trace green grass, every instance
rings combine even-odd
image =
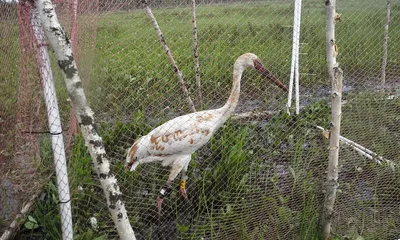
[[[97,39],[95,75],[100,76],[97,90],[91,93],[94,98],[102,94],[106,100],[102,102],[93,100],[94,106],[110,112],[114,115],[122,115],[138,109],[144,111],[149,105],[153,106],[151,111],[155,113],[169,105],[188,110],[186,102],[181,96],[180,87],[149,19],[141,9],[127,13],[107,14],[99,18]],[[240,4],[205,6],[201,5],[197,9],[197,17],[203,93],[206,108],[217,101],[224,101],[231,85],[232,66],[236,58],[243,53],[248,52],[256,53],[270,70],[286,83],[289,77],[291,50],[292,21],[293,9],[290,3],[265,2]],[[380,73],[382,49],[382,40],[385,6],[373,4],[373,7],[363,8],[365,2],[350,1],[337,6],[342,16],[342,21],[336,24],[337,43],[339,47],[338,61],[348,77],[345,81],[349,84],[363,84],[367,76],[379,77]],[[301,76],[302,87],[327,86],[325,56],[325,14],[323,5],[310,2],[304,6],[302,19],[301,38],[301,72],[308,75]],[[190,8],[175,8],[171,9],[155,9],[154,13],[170,48],[190,87],[189,90],[195,98],[195,77],[193,67],[192,50],[191,17]],[[392,11],[394,17],[391,19],[390,34],[388,67],[387,72],[398,74],[396,49],[400,49],[400,41],[396,41],[399,37],[397,12],[399,8],[394,5]],[[242,89],[256,95],[265,95],[265,82],[254,75],[250,75],[242,81],[253,87]],[[141,93],[152,94],[147,96]]]
[[[9,158],[12,154],[13,145],[11,140],[15,132],[8,126],[15,122],[16,105],[17,99],[19,68],[18,70],[19,58],[18,27],[7,22],[0,22],[0,46],[3,57],[0,58],[0,87],[1,91],[0,98],[0,139],[0,146],[3,151],[1,154]]]
[[[147,123],[143,113],[139,112],[127,123],[101,124],[99,129],[113,162],[113,169],[119,181],[130,217],[137,236],[145,239],[160,236],[160,226],[165,226],[162,232],[180,239],[196,239],[205,235],[217,240],[230,238],[239,239],[264,239],[272,236],[276,239],[318,239],[319,230],[318,226],[323,196],[321,192],[321,182],[325,177],[326,162],[328,151],[325,150],[328,143],[313,126],[318,125],[329,128],[330,107],[325,103],[319,102],[306,108],[297,116],[289,116],[283,113],[278,113],[263,126],[250,122],[243,125],[233,120],[228,121],[213,138],[210,143],[195,154],[189,168],[188,201],[182,200],[176,191],[166,200],[161,217],[157,217],[155,206],[155,195],[164,183],[168,170],[156,164],[140,166],[136,172],[126,173],[118,159],[122,159],[130,137],[134,138],[147,132],[151,129]],[[398,168],[394,175],[390,169],[378,166],[358,156],[343,146],[341,154],[341,161],[345,166],[339,177],[342,186],[337,201],[337,214],[351,214],[345,216],[343,222],[336,224],[334,230],[337,240],[350,235],[346,220],[355,219],[356,231],[366,239],[373,239],[377,236],[394,236],[399,229],[395,215],[382,211],[396,202],[396,193],[400,188],[400,184],[397,180]],[[106,208],[104,197],[93,174],[90,157],[84,145],[83,139],[79,136],[70,155],[69,169],[74,219],[74,231],[80,239],[88,239],[102,236],[111,239],[116,236]],[[59,224],[54,225],[54,221],[47,218],[57,214],[56,194],[54,184],[49,183],[41,200],[37,203],[37,207],[31,215],[38,223],[39,228],[27,232],[52,239],[59,234]],[[354,198],[358,194],[357,187],[362,182],[374,192],[374,200],[360,198],[353,204]],[[395,109],[383,115],[386,122],[395,116],[397,103],[388,101],[385,109]],[[100,231],[91,230],[87,219],[94,215],[101,224]],[[373,179],[365,178],[356,172],[352,164],[359,166]],[[359,104],[367,102],[363,95],[356,95],[352,101]],[[370,207],[376,209],[376,215],[373,219],[365,215]],[[343,122],[345,132],[348,125],[355,125],[351,118]],[[353,112],[350,104],[344,107],[344,115]],[[173,229],[166,227],[172,222],[176,222]],[[385,178],[392,186],[387,185],[381,178]],[[78,186],[82,186],[84,190],[78,192]],[[365,211],[356,211],[358,206]],[[134,135],[128,137],[127,132]]]

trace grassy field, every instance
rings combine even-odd
[[[246,52],[256,53],[270,70],[276,74],[286,84],[290,75],[292,22],[293,7],[289,4],[250,3],[245,5],[241,4],[206,6],[200,6],[197,10],[200,61],[205,108],[216,103],[225,101],[231,85],[231,71],[233,63],[238,56]],[[106,109],[114,113],[128,112],[138,109],[145,111],[146,107],[159,105],[155,101],[159,99],[166,104],[160,109],[152,109],[157,113],[168,104],[187,109],[186,103],[181,97],[179,85],[148,18],[142,10],[128,13],[108,14],[99,19],[96,65],[96,75],[103,76],[97,84],[97,91],[92,92],[94,96],[105,96],[104,102],[93,101],[102,111]],[[342,21],[337,24],[337,41],[339,52],[338,60],[346,75],[346,85],[360,85],[372,80],[380,75],[382,48],[382,28],[384,21],[384,8],[372,7],[361,11],[353,12],[357,8],[362,7],[353,0],[338,8],[342,14]],[[329,82],[325,78],[325,24],[324,7],[308,1],[303,10],[301,36],[301,73],[302,89],[321,87],[329,87]],[[190,91],[194,96],[195,90],[192,51],[191,17],[189,7],[154,11],[167,42],[185,76]],[[396,13],[400,9],[394,5],[393,12],[388,70],[393,75],[400,74],[397,65],[399,60],[393,49],[400,49],[398,38],[398,20]],[[251,87],[243,88],[243,98],[253,95],[265,96],[267,86],[255,75],[247,75],[243,81]],[[140,96],[141,92],[153,94],[151,98]],[[167,97],[174,95],[176,100],[171,104],[172,99]]]
[[[229,121],[218,133],[207,146],[194,155],[189,170],[188,192],[189,201],[183,200],[175,190],[166,201],[162,215],[158,218],[155,202],[156,193],[165,180],[168,170],[158,165],[148,165],[140,167],[137,173],[126,173],[119,161],[128,146],[126,132],[141,135],[151,129],[142,113],[137,113],[130,123],[101,124],[100,130],[108,151],[114,162],[114,169],[122,188],[132,224],[139,239],[158,239],[162,236],[168,236],[172,239],[197,239],[201,237],[216,239],[315,239],[319,239],[318,226],[323,196],[321,189],[325,176],[327,153],[326,148],[328,143],[313,126],[318,125],[329,127],[329,106],[322,101],[304,109],[299,116],[291,116],[281,113],[277,114],[264,125],[256,122],[239,123],[233,120]],[[357,233],[367,239],[374,239],[384,236],[392,238],[398,235],[400,228],[396,211],[400,186],[398,179],[399,170],[377,165],[356,154],[348,148],[343,147],[341,151],[342,170],[339,179],[341,185],[336,206],[336,215],[334,227],[335,239],[344,239]],[[116,236],[107,213],[101,190],[93,176],[90,164],[90,157],[83,143],[83,139],[79,136],[71,153],[69,163],[75,227],[77,239],[90,239],[96,236],[111,240]],[[46,236],[56,240],[59,235],[59,225],[54,226],[54,221],[47,220],[57,214],[57,204],[54,183],[49,183],[42,200],[38,201],[38,206],[31,216],[39,222],[36,230],[24,230],[26,236]],[[399,162],[397,151],[399,143],[390,139],[400,131],[397,127],[396,132],[388,133],[372,133],[376,139],[389,137],[390,144],[386,146],[385,141],[371,139],[378,144],[372,149],[381,149],[381,154]],[[383,109],[380,113],[386,117],[381,120],[395,122],[399,105],[393,102],[386,102]],[[100,222],[100,230],[86,230],[89,226],[87,219],[94,215]],[[357,119],[349,118],[343,122],[344,129],[357,124]],[[369,97],[357,96],[354,101],[368,102]],[[368,127],[378,128],[379,122],[367,121]],[[344,114],[348,114],[355,110],[349,105],[344,108]],[[78,191],[78,186],[82,187],[84,191]],[[357,135],[357,131],[351,135]]]
[[[238,111],[275,111],[271,117],[243,120],[229,120],[206,146],[194,154],[189,169],[188,191],[189,201],[184,201],[175,190],[166,201],[162,215],[158,217],[155,205],[156,195],[168,176],[168,169],[155,164],[141,166],[135,173],[126,173],[122,166],[125,152],[136,137],[147,133],[158,124],[178,115],[189,111],[179,85],[148,18],[143,11],[103,14],[99,16],[95,57],[90,85],[85,86],[90,102],[96,113],[100,131],[124,195],[131,222],[139,239],[159,239],[161,235],[171,239],[298,239],[318,239],[318,225],[323,199],[322,184],[325,180],[328,143],[313,126],[318,125],[329,128],[330,108],[328,103],[330,83],[325,79],[325,22],[324,9],[318,1],[304,2],[301,49],[302,92],[309,94],[303,98],[304,106],[300,115],[290,116],[282,112],[286,96],[281,94],[252,71],[244,73],[241,101]],[[290,66],[293,7],[289,3],[274,2],[203,6],[198,7],[197,14],[204,109],[219,106],[226,100],[231,87],[233,62],[241,53],[254,52],[263,60],[264,64],[284,82],[288,82]],[[360,1],[350,0],[338,6],[343,20],[337,24],[337,39],[340,53],[338,60],[346,75],[345,84],[354,87],[352,92],[346,92],[343,98],[349,102],[343,108],[342,134],[399,163],[400,105],[398,100],[387,100],[383,94],[367,88],[380,73],[382,28],[385,6],[370,7],[364,10]],[[376,165],[355,154],[349,148],[341,148],[340,190],[334,227],[335,239],[346,239],[358,234],[366,239],[393,238],[400,236],[400,227],[398,205],[400,193],[399,170]],[[81,136],[78,136],[69,155],[69,169],[75,233],[77,239],[112,239],[116,237],[101,190],[92,171],[91,160]],[[155,9],[154,11],[166,40],[184,74],[192,96],[196,100],[192,53],[190,8]],[[25,220],[18,239],[61,239],[59,220],[56,186],[53,178],[47,185],[29,218]],[[400,8],[395,2],[392,9],[390,49],[388,71],[392,77],[399,75],[397,49],[400,49],[400,41],[395,41],[400,33],[398,12]],[[45,146],[42,151],[43,162],[51,161],[50,148]],[[95,216],[99,222],[99,229],[92,228],[87,220]],[[60,96],[65,99],[65,90],[59,85]],[[57,74],[57,81],[62,82]]]

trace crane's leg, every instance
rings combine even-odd
[[[187,174],[187,170],[189,165],[190,159],[189,160],[183,168],[181,175],[180,189],[180,193],[186,200],[187,198],[186,187],[186,183],[188,178],[186,174]]]
[[[185,160],[187,160],[187,156],[186,155],[178,158],[173,162],[171,171],[168,180],[164,186],[161,189],[157,198],[157,206],[159,213],[161,212],[161,208],[164,198],[169,196],[172,190],[172,182],[187,164]],[[189,160],[190,162],[190,157]]]

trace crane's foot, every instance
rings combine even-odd
[[[160,189],[159,194],[157,198],[157,206],[158,212],[160,215],[161,211],[162,205],[164,198],[169,196],[171,193],[172,189],[172,185],[168,183],[167,183]]]
[[[180,192],[181,196],[185,199],[187,199],[186,184],[186,179],[182,179],[180,185]]]

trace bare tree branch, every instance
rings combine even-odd
[[[325,1],[326,11],[326,58],[328,70],[329,78],[331,81],[333,78],[333,71],[334,67],[337,67],[336,57],[338,53],[336,44],[335,33],[335,27],[336,5],[336,0],[327,0]]]
[[[196,112],[196,110],[192,100],[190,97],[186,86],[187,86],[186,82],[184,80],[183,74],[177,65],[167,44],[159,26],[155,17],[153,14],[151,9],[148,4],[147,0],[142,0],[146,12],[150,18],[155,29],[159,37],[159,39],[164,48],[164,50],[168,57],[172,65],[173,69],[176,74],[181,85],[182,90],[183,90],[189,104],[189,106],[193,112]]]
[[[193,45],[194,61],[194,65],[196,80],[197,92],[198,102],[198,106],[202,107],[203,102],[202,101],[201,83],[200,76],[199,56],[198,50],[197,31],[196,11],[196,0],[192,0],[192,14],[193,34]]]

